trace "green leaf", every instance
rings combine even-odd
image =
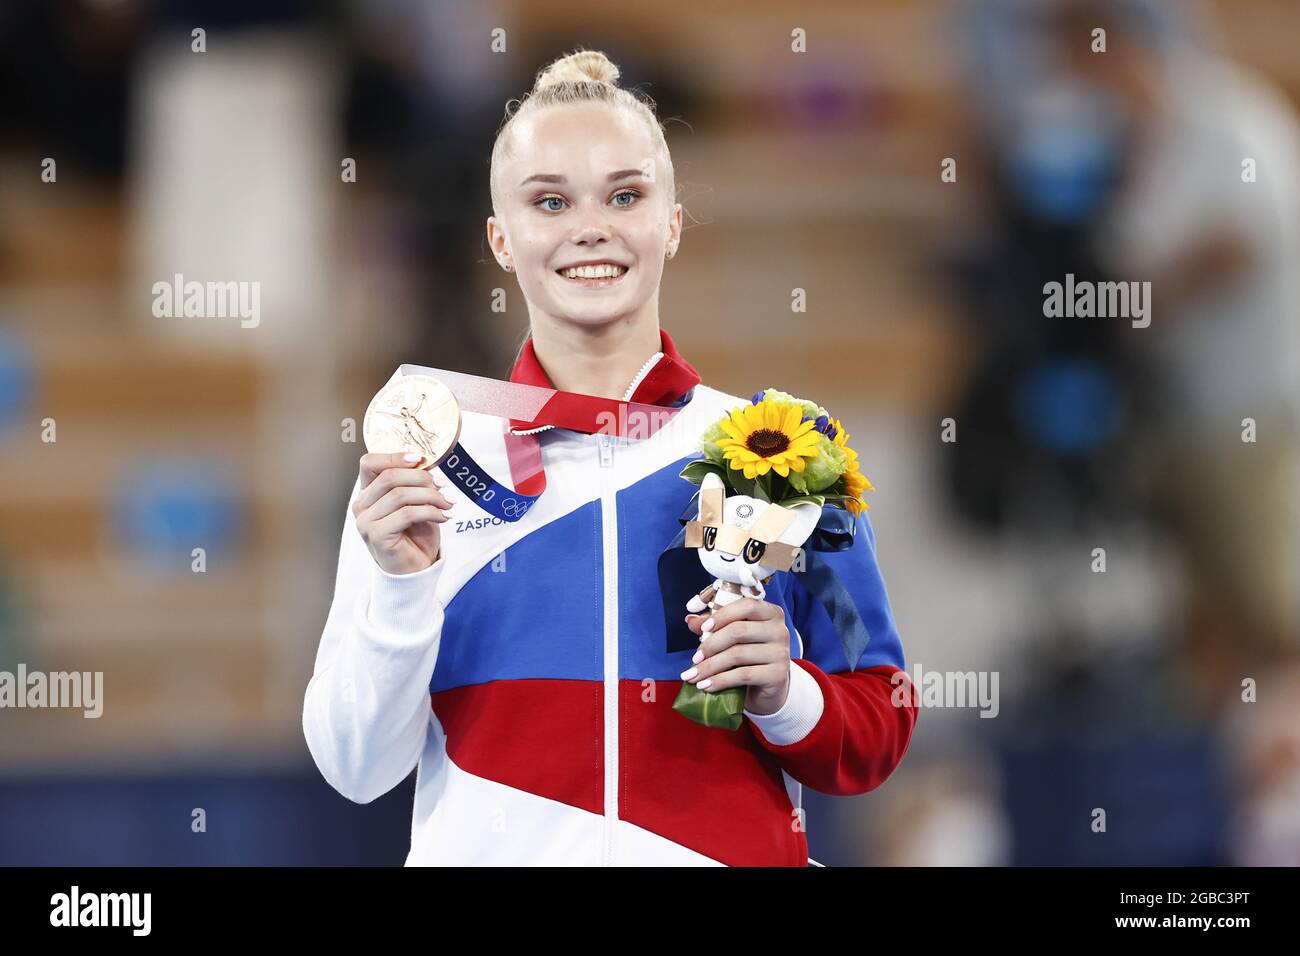
[[[770,473],[770,483],[768,487],[770,497],[769,500],[775,502],[779,501],[789,493],[790,487],[789,479],[773,472]]]
[[[711,693],[689,683],[684,683],[672,705],[673,709],[695,722],[704,726],[734,731],[739,729],[743,721],[743,712],[746,696],[746,688],[742,686]]]
[[[711,472],[718,475],[726,481],[726,468],[706,458],[693,460],[684,467],[680,474],[681,477],[697,485],[701,484],[705,475]]]
[[[757,498],[761,498],[757,479],[746,478],[742,470],[734,469],[728,469],[728,474],[724,480],[728,480],[735,493]]]
[[[819,508],[825,504],[825,496],[821,495],[797,495],[780,500],[779,504],[784,507],[792,507],[795,505],[807,502],[816,504]]]

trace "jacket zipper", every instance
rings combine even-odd
[[[618,817],[618,665],[618,623],[617,520],[614,484],[612,477],[613,456],[612,439],[609,434],[598,434],[602,520],[604,609],[603,647],[604,675],[603,741],[604,745],[604,833],[602,845],[602,865],[613,866],[615,833]]]
[[[613,437],[606,433],[597,433],[602,513],[603,576],[604,588],[604,706],[603,710],[604,780],[604,830],[602,844],[602,865],[611,866],[614,862],[614,845],[618,816],[619,751],[618,746],[619,689],[618,672],[619,660],[617,538],[618,529],[613,471]],[[623,401],[629,401],[639,385],[663,356],[663,352],[657,352],[644,363],[625,392]]]

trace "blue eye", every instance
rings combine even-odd
[[[554,213],[562,211],[566,202],[561,196],[545,196],[535,201],[533,205],[548,212]],[[613,204],[621,208],[627,208],[634,204],[639,197],[639,193],[634,190],[623,190],[611,197]],[[618,201],[623,197],[627,197],[629,201],[625,202]],[[558,206],[550,205],[549,204],[558,202]]]

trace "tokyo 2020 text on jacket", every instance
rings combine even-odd
[[[509,524],[490,517],[462,496],[452,518],[441,526],[441,553],[432,567],[398,576],[378,568],[359,534],[349,505],[342,534],[335,591],[305,699],[303,721],[307,744],[323,776],[341,795],[364,804],[388,792],[418,766],[408,864],[665,865],[809,865],[799,784],[833,795],[861,794],[880,785],[903,759],[917,716],[913,706],[896,706],[890,677],[906,667],[866,515],[860,516],[852,548],[824,554],[856,604],[871,641],[850,670],[830,616],[790,572],[775,575],[765,598],[784,607],[791,638],[791,682],[787,702],[773,715],[747,715],[738,731],[702,727],[671,708],[693,651],[667,652],[656,564],[697,489],[678,475],[708,424],[747,400],[708,388],[662,332],[662,352],[650,357],[625,399],[661,405],[685,404],[666,426],[643,441],[553,428],[540,433],[547,489],[525,517]],[[464,411],[460,443],[495,477],[509,476],[501,419]],[[511,381],[551,387],[529,340],[512,370]]]

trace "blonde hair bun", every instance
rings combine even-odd
[[[662,157],[666,172],[664,192],[669,199],[675,194],[672,164],[662,125],[657,118],[653,99],[638,90],[621,88],[617,83],[620,76],[619,68],[602,52],[580,48],[554,60],[537,74],[534,88],[521,99],[512,99],[507,103],[503,122],[494,141],[490,166],[492,201],[495,216],[503,207],[498,172],[510,149],[512,125],[522,116],[553,107],[593,103],[631,111],[645,122]]]
[[[620,73],[619,69],[602,51],[580,50],[559,58],[540,72],[536,80],[533,92],[536,93],[548,87],[563,83],[595,82],[616,86]]]

